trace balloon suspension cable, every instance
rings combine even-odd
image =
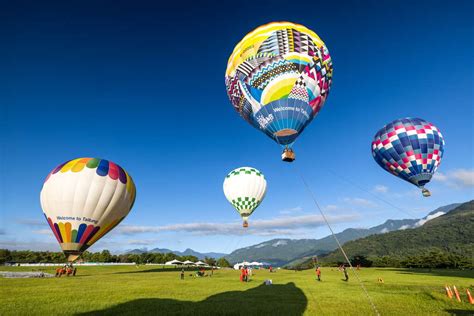
[[[306,181],[302,174],[303,173],[298,172],[304,184],[312,199],[324,220],[332,235],[342,253],[352,272],[356,277],[368,300],[376,316],[381,316],[377,309],[373,301],[358,274],[353,267],[347,255],[328,221],[322,209],[319,205],[313,192]]]
[[[413,213],[401,208],[390,202],[367,190],[361,186],[354,182],[338,174],[332,170],[328,170],[328,172],[329,172],[337,177],[341,180],[353,186],[366,193],[370,195],[374,198],[390,206],[407,215],[413,217],[418,216]]]

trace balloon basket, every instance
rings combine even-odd
[[[430,191],[426,189],[422,189],[422,195],[425,197],[430,197],[431,195]]]
[[[289,148],[285,148],[283,152],[281,158],[282,156],[282,161],[289,162],[293,162],[295,159],[295,154],[293,150]]]
[[[246,228],[249,226],[247,221],[244,221],[243,223],[243,227]]]
[[[72,263],[78,259],[80,255],[73,254],[69,254],[67,257],[68,262]]]

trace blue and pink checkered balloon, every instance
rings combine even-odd
[[[429,191],[423,187],[429,182],[440,163],[444,152],[444,147],[445,143],[442,135],[438,128],[431,123],[419,118],[402,118],[394,121],[386,125],[377,132],[372,143],[372,154],[375,160],[382,168],[396,176],[415,185],[423,190],[423,196],[430,196]]]

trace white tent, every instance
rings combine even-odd
[[[249,266],[250,264],[249,262],[243,261],[245,262],[238,263],[234,265],[234,269],[237,270],[241,269],[244,266]]]
[[[187,260],[182,263],[185,265],[195,265],[195,263],[189,260]]]
[[[200,266],[206,266],[207,264],[206,263],[201,261],[198,261],[194,263],[195,265]]]
[[[256,267],[261,267],[265,265],[265,263],[255,262],[249,262],[243,261],[245,262],[238,263],[234,265],[234,269],[237,270],[241,269],[243,266],[255,268]]]
[[[164,264],[166,265],[181,265],[184,263],[180,261],[175,259],[176,260],[169,261]]]

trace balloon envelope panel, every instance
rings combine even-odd
[[[80,254],[122,221],[131,209],[135,200],[136,189],[132,179],[124,169],[108,160],[95,158],[78,158],[59,165],[47,176],[40,195],[42,209],[53,233],[66,254]]]
[[[232,170],[226,177],[223,184],[224,193],[227,199],[234,207],[244,219],[251,215],[255,209],[259,206],[265,196],[267,184],[264,175],[257,169],[250,167],[242,167]]]
[[[322,107],[328,95],[332,80],[332,62],[328,50],[317,34],[303,26],[288,22],[278,22],[261,26],[248,34],[235,48],[229,59],[226,74],[226,86],[228,95],[234,107],[248,123],[261,130],[278,143],[284,145],[291,145],[318,113]]]
[[[421,187],[430,181],[433,175],[440,163],[444,153],[444,140],[442,135],[438,128],[431,123],[419,118],[402,118],[394,121],[386,125],[377,132],[372,143],[372,154],[375,160],[382,168],[398,177],[415,185]]]

